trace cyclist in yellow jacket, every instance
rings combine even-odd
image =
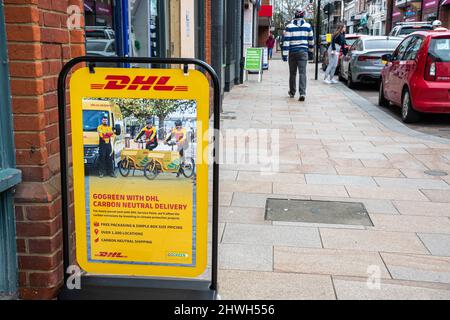
[[[177,145],[177,150],[179,153],[181,158],[185,157],[184,156],[184,150],[187,149],[188,145],[187,132],[185,128],[183,128],[181,120],[177,120],[176,122],[175,120],[175,126],[172,130],[171,132],[166,138],[164,142],[166,143],[170,141],[172,139],[174,139]]]
[[[106,173],[107,174],[112,177],[116,177],[113,166],[113,154],[112,149],[111,140],[115,135],[112,127],[108,125],[108,118],[103,116],[102,120],[102,124],[98,126],[97,130],[99,137],[99,156],[98,160],[99,170],[99,177],[103,177]]]
[[[156,137],[157,131],[155,127],[153,127],[153,122],[149,118],[146,122],[146,126],[141,130],[134,140],[136,142],[142,137],[144,136],[146,144],[146,149],[151,151],[155,149],[158,145],[157,136]]]

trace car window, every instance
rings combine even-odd
[[[365,50],[386,49],[392,50],[396,48],[400,42],[402,40],[392,39],[374,39],[370,40],[366,40],[364,44]]]
[[[86,44],[86,51],[105,51],[107,43],[102,41],[87,41]]]
[[[419,51],[420,48],[423,42],[423,38],[422,37],[414,36],[416,37],[412,37],[412,39],[406,51],[402,60],[415,60]]]
[[[431,30],[432,28],[432,26],[430,25],[423,25],[421,26],[416,26],[404,27],[401,29],[399,34],[402,35],[407,35],[414,32],[422,30]]]
[[[389,35],[391,36],[395,36],[399,28],[400,27],[394,27],[394,30],[393,28]]]
[[[397,48],[394,52],[392,57],[392,61],[396,61],[401,60],[410,42],[412,37],[407,37],[409,38],[404,39]]]
[[[356,40],[350,48],[349,51],[352,51],[357,50],[357,46],[360,41],[359,39],[357,40]]]
[[[347,38],[346,40],[346,44],[349,46],[351,46],[359,39],[355,38]]]
[[[111,52],[114,53],[115,51],[115,42],[111,42],[107,49],[107,52]]]
[[[429,49],[429,53],[433,55],[434,57],[443,62],[450,62],[450,37],[448,38],[433,38],[430,43]]]

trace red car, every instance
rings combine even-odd
[[[443,31],[419,31],[408,36],[400,43],[392,55],[390,54],[383,55],[382,60],[386,64],[381,73],[381,82],[379,92],[379,106],[388,106],[390,102],[402,108],[402,120],[407,123],[418,121],[421,113],[450,113],[450,32],[443,27]]]

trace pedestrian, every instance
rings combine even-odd
[[[434,20],[432,23],[433,30],[436,31],[449,31],[446,28],[442,27],[442,22],[439,20]]]
[[[112,127],[108,125],[108,117],[104,116],[102,119],[102,123],[98,126],[97,130],[99,137],[99,157],[98,161],[99,169],[99,177],[102,178],[106,174],[112,177],[116,177],[113,166],[113,153],[112,149],[111,140],[115,135]]]
[[[328,65],[326,69],[325,74],[324,83],[331,84],[338,83],[338,81],[334,79],[334,77],[339,60],[340,50],[345,47],[345,24],[340,23],[337,27],[332,37],[331,43],[328,49]]]
[[[275,46],[275,39],[272,33],[271,32],[267,40],[266,41],[266,46],[268,50],[268,56],[270,60],[272,59],[274,46]]]
[[[289,61],[289,70],[290,74],[289,79],[289,97],[294,99],[296,91],[296,86],[297,70],[299,74],[299,92],[300,96],[299,101],[305,101],[306,97],[306,91],[307,81],[306,72],[308,57],[308,52],[313,50],[314,44],[314,37],[311,25],[304,20],[305,11],[301,10],[297,10],[295,14],[295,18],[286,26],[283,41],[283,61]]]

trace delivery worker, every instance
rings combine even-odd
[[[146,120],[146,126],[141,130],[134,140],[136,142],[143,136],[145,137],[146,147],[146,149],[151,151],[155,149],[158,145],[157,138],[157,134],[156,136],[157,131],[155,127],[153,127],[153,123],[151,119]]]
[[[177,120],[176,122],[175,120],[175,126],[165,140],[165,143],[167,143],[172,139],[174,139],[176,143],[177,147],[177,151],[179,152],[181,158],[185,157],[184,156],[184,150],[188,148],[187,132],[185,128],[183,128],[181,120]]]
[[[113,166],[113,154],[112,149],[111,140],[115,135],[112,127],[108,125],[108,117],[104,116],[102,119],[102,124],[98,126],[97,130],[99,137],[99,157],[98,161],[99,167],[99,177],[102,178],[106,174],[112,177],[116,177]]]

